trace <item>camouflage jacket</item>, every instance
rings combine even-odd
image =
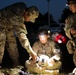
[[[72,27],[68,28],[64,28],[66,36],[70,39],[76,38],[76,34],[71,35],[73,34],[71,34],[71,29]]]
[[[10,19],[13,19],[15,16],[19,16],[17,18],[14,19],[18,22],[19,21],[21,22],[22,20],[21,19],[22,19],[26,8],[26,5],[23,2],[18,2],[18,3],[13,4],[6,7],[0,10],[0,24],[2,23],[2,24],[5,24],[5,22],[11,22],[11,20]],[[17,19],[17,20],[16,19]],[[20,20],[21,20],[21,21]],[[2,21],[2,22],[1,22]]]
[[[51,57],[57,54],[60,56],[61,54],[59,46],[52,40],[50,39],[47,40],[49,41],[45,44],[43,44],[39,41],[35,42],[32,48],[33,48],[33,49],[37,54],[39,56],[43,54],[48,56]],[[56,53],[55,51],[56,49]]]
[[[72,40],[69,40],[66,45],[67,47],[67,51],[68,49],[69,54],[73,54],[73,61],[76,67],[76,42],[75,44],[76,41]]]
[[[27,8],[25,4],[23,2],[19,2],[17,3],[16,3],[6,7],[5,8],[0,10],[0,28],[7,29],[11,29],[12,28],[17,35],[17,36],[19,39],[22,45],[25,49],[27,49],[28,52],[30,52],[29,48],[30,46],[30,44],[27,38],[26,33],[27,35],[27,30],[24,24],[24,16],[23,16],[26,8]]]
[[[76,50],[76,45],[74,41],[75,40],[69,40],[66,45],[67,47],[67,51],[68,49],[69,54],[74,54],[75,48]]]

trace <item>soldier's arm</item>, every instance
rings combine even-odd
[[[70,29],[64,29],[65,31],[66,36],[70,39],[72,39],[70,31],[72,29],[68,28]]]
[[[37,42],[35,42],[32,47],[35,53],[39,52],[38,51],[38,47],[39,47]]]
[[[10,18],[11,23],[13,26],[18,38],[19,38],[19,40],[23,48],[24,47],[27,51],[29,54],[30,52],[31,58],[32,56],[34,63],[36,61],[37,57],[36,53],[32,50],[30,43],[26,35],[27,33],[27,32],[26,28],[24,24],[24,20],[23,17],[19,16],[14,16],[14,18],[13,16],[11,20]]]
[[[30,43],[26,35],[27,35],[27,31],[24,24],[23,26],[22,24],[22,29],[20,26],[19,30],[20,29],[19,31],[21,32],[18,32],[18,37],[21,44],[27,51],[29,53],[34,51],[32,49]]]
[[[13,26],[18,38],[19,38],[19,40],[22,46],[26,49],[28,53],[33,52],[32,47],[31,49],[30,43],[26,35],[27,35],[27,30],[24,24],[24,22],[23,17],[17,16],[14,17],[10,19],[10,20]]]
[[[74,42],[71,40],[69,40],[66,45],[67,49],[69,53],[69,54],[73,54],[74,52]]]

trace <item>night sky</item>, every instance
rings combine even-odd
[[[46,0],[0,0],[0,9],[1,9],[7,6],[16,2],[23,1],[21,2],[25,2],[28,7],[31,6],[37,6],[39,10],[42,14],[45,14],[48,10],[48,1]],[[58,20],[60,17],[64,8],[66,7],[66,4],[67,0],[50,0],[50,12],[53,16],[54,20],[58,22]]]

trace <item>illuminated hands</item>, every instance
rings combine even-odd
[[[48,62],[49,67],[50,66],[54,66],[53,65],[55,62],[53,58],[50,58]]]
[[[30,54],[31,57],[33,62],[31,63],[36,63],[37,57],[37,55],[33,50]]]
[[[53,65],[55,62],[60,60],[60,56],[59,58],[56,54],[55,56],[51,57],[48,62],[49,67],[50,66],[54,66]]]
[[[49,61],[49,63],[54,63],[55,62],[53,58],[50,58]]]
[[[61,58],[57,55],[55,55],[51,57],[50,60],[53,60],[51,59],[59,61],[60,59]]]

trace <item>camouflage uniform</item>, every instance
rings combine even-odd
[[[60,58],[61,58],[61,54],[59,46],[52,40],[50,39],[47,40],[49,41],[45,44],[43,44],[39,41],[35,42],[32,48],[33,48],[33,49],[37,54],[38,56],[45,55],[46,55],[50,58],[55,55],[56,55]],[[26,64],[26,67],[29,68],[27,69],[31,71],[31,68],[33,68],[33,72],[37,72],[35,71],[40,72],[41,71],[43,73],[48,73],[46,72],[47,68],[49,70],[59,70],[61,66],[61,61],[59,60],[56,62],[52,64],[55,66],[49,66],[51,67],[47,66],[44,68],[46,68],[43,72],[42,70],[44,69],[40,70],[39,71],[39,67],[37,70],[36,64],[30,65],[29,62],[31,62],[27,60],[25,64]],[[57,53],[55,53],[55,49],[57,49]],[[34,71],[34,69],[35,69],[35,70]]]
[[[72,39],[67,42],[66,47],[67,45],[67,49],[69,53],[69,54],[73,54],[73,61],[76,67],[76,38],[74,39]],[[75,34],[74,38],[76,36]]]
[[[75,22],[76,24],[76,13],[73,14],[67,17],[65,21],[66,23],[64,29],[66,36],[70,39],[72,39],[70,32],[69,34],[70,30],[70,29]]]
[[[2,63],[2,59],[4,54],[4,50],[5,44],[10,56],[16,65],[17,63],[18,65],[18,57],[19,57],[16,41],[16,35],[19,39],[19,40],[24,48],[26,48],[29,53],[31,51],[29,49],[30,45],[26,35],[27,33],[26,26],[25,28],[24,22],[24,18],[23,17],[26,6],[24,3],[20,2],[18,3],[16,3],[5,8],[1,10],[0,11],[0,63]]]
[[[71,28],[75,28],[76,26],[75,27],[76,21],[76,13],[73,14],[67,17],[66,22],[65,29],[64,27],[65,33],[70,40],[67,42],[66,46],[69,53],[69,54],[73,54],[73,61],[76,66],[76,34],[72,35],[70,31],[71,31]]]

